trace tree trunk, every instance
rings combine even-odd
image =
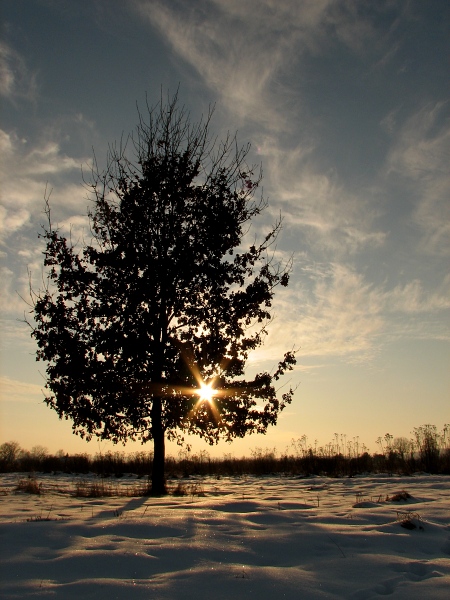
[[[164,431],[162,423],[162,403],[161,398],[154,398],[153,401],[151,413],[152,425],[152,431],[154,443],[154,450],[152,474],[152,481],[151,494],[155,496],[165,495],[167,492],[165,478],[165,446]]]

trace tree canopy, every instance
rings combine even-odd
[[[211,111],[196,125],[174,97],[140,112],[137,128],[125,144],[111,145],[104,170],[94,164],[88,186],[93,203],[89,213],[91,239],[76,245],[53,224],[48,196],[46,200],[47,223],[43,228],[46,282],[42,290],[32,291],[33,311],[32,335],[37,343],[37,359],[47,362],[46,402],[61,418],[72,419],[74,432],[88,439],[95,436],[116,442],[137,439],[154,441],[153,493],[164,493],[164,438],[182,441],[185,434],[198,434],[212,444],[221,438],[229,440],[252,432],[265,433],[269,425],[275,425],[280,411],[292,400],[292,388],[279,395],[274,383],[296,363],[293,351],[286,352],[273,373],[263,372],[248,380],[244,374],[249,353],[263,343],[276,285],[288,285],[290,265],[278,263],[270,249],[281,229],[281,218],[260,242],[244,248],[242,243],[252,221],[268,204],[259,192],[262,174],[245,163],[251,146],[239,146],[234,135],[220,142],[210,136]]]

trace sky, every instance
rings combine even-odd
[[[72,434],[70,422],[62,421],[43,402],[45,365],[35,361],[35,346],[25,322],[30,279],[35,290],[42,282],[43,243],[39,240],[45,193],[51,190],[52,215],[62,231],[82,236],[90,200],[82,183],[94,153],[101,165],[110,144],[129,134],[137,124],[137,106],[156,103],[162,94],[178,92],[194,123],[215,104],[212,131],[221,138],[236,131],[241,144],[251,143],[250,161],[262,165],[268,209],[252,226],[251,235],[259,237],[281,213],[284,227],[277,241],[277,256],[294,260],[290,286],[275,293],[274,316],[265,345],[252,356],[249,371],[271,369],[287,350],[297,349],[297,368],[285,381],[296,387],[295,399],[265,436],[254,436],[212,448],[199,439],[190,439],[194,452],[206,450],[213,456],[250,454],[258,449],[276,449],[280,454],[305,434],[311,444],[328,444],[338,432],[376,452],[378,436],[412,437],[413,428],[430,423],[441,429],[450,421],[450,98],[449,94],[450,4],[447,0],[358,0],[89,0],[1,0],[0,112],[1,192],[0,221],[1,288],[0,441],[16,440],[24,449],[43,444],[50,451],[89,452],[124,449],[105,442],[85,442]],[[137,443],[127,445],[126,451],[152,450]],[[167,453],[176,455],[179,449],[169,444]]]

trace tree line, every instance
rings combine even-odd
[[[434,425],[429,424],[413,429],[413,438],[395,437],[388,433],[376,440],[380,451],[371,454],[357,438],[348,439],[344,434],[336,434],[332,441],[325,445],[311,444],[305,436],[292,441],[291,445],[281,454],[270,448],[255,448],[249,457],[237,458],[228,453],[219,458],[212,458],[206,450],[195,453],[185,450],[180,451],[177,457],[168,456],[166,460],[167,476],[172,477],[182,477],[194,475],[211,476],[268,475],[270,474],[346,476],[368,473],[412,474],[419,471],[440,474],[450,474],[450,428],[447,424],[440,433]],[[0,472],[94,473],[98,475],[120,477],[127,473],[151,478],[154,457],[151,452],[136,452],[128,454],[118,451],[93,454],[82,453],[70,455],[61,450],[52,455],[42,446],[36,446],[29,450],[23,450],[17,442],[11,441],[0,445]]]

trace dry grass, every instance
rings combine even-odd
[[[199,482],[195,482],[190,484],[186,484],[181,482],[179,482],[176,487],[170,490],[170,492],[173,496],[177,496],[181,497],[186,496],[193,496],[204,497],[205,493],[203,487]]]
[[[19,480],[15,489],[16,492],[20,492],[39,495],[42,493],[42,484],[38,483],[36,478],[32,476],[27,477],[29,478],[24,478]]]
[[[169,491],[174,496],[182,497],[187,495],[187,492],[186,485],[180,482],[179,482],[176,487]]]
[[[123,496],[128,497],[138,497],[150,495],[150,484],[145,482],[129,486],[124,486],[110,481],[106,482],[104,480],[98,481],[92,481],[80,480],[75,483],[75,488],[73,494],[76,497],[94,498],[101,497]]]
[[[399,502],[402,501],[406,501],[412,497],[409,493],[404,490],[403,490],[393,494],[391,497],[387,497],[386,500],[389,501]]]
[[[422,531],[424,530],[423,524],[423,520],[420,514],[416,512],[406,511],[405,512],[401,511],[397,511],[397,522],[399,522],[401,527],[410,530],[418,529]]]

